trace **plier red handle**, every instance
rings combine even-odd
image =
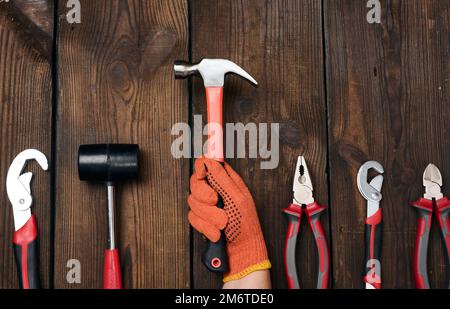
[[[318,289],[328,289],[330,260],[327,239],[323,227],[320,221],[321,213],[327,208],[315,202],[312,194],[313,189],[307,166],[304,157],[299,157],[298,159],[293,188],[294,196],[293,203],[288,206],[284,211],[287,215],[288,219],[288,227],[286,237],[284,256],[285,268],[286,276],[289,289],[299,289],[300,287],[296,267],[296,261],[295,257],[296,245],[303,213],[305,213],[314,236],[318,250],[319,264],[319,268],[317,286]]]
[[[426,191],[423,197],[410,205],[416,209],[418,214],[418,224],[415,244],[414,261],[414,271],[415,285],[417,289],[430,289],[431,287],[427,272],[427,255],[431,226],[433,213],[436,215],[444,242],[446,247],[447,261],[450,265],[450,204],[450,200],[441,193],[442,177],[438,168],[431,163],[426,169],[423,176],[423,184]],[[450,290],[450,275],[448,286]]]

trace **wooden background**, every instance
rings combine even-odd
[[[77,175],[76,158],[79,144],[112,142],[139,143],[142,153],[141,179],[119,186],[118,229],[125,288],[215,288],[221,286],[220,278],[207,272],[199,260],[205,242],[189,228],[186,217],[192,159],[175,160],[170,153],[172,124],[191,121],[194,115],[206,112],[201,80],[174,81],[172,69],[173,61],[179,59],[197,61],[205,57],[228,58],[249,71],[261,84],[257,90],[234,76],[227,78],[225,96],[225,120],[229,122],[280,123],[280,164],[276,170],[260,170],[260,159],[229,160],[249,186],[256,202],[273,266],[272,275],[274,287],[286,288],[282,261],[286,220],[281,210],[290,203],[292,181],[297,155],[306,156],[315,188],[315,198],[330,208],[322,220],[329,238],[332,256],[332,288],[362,288],[365,204],[356,187],[356,173],[362,163],[370,159],[379,160],[386,169],[383,202],[384,216],[382,273],[385,288],[413,288],[412,259],[416,225],[416,214],[407,204],[423,194],[421,177],[426,164],[433,162],[441,169],[445,183],[450,183],[450,125],[450,0],[382,0],[382,24],[367,24],[366,0],[190,0],[81,0],[81,25],[66,22],[66,0],[12,0],[0,3],[0,204],[0,288],[18,287],[11,243],[13,220],[4,182],[10,162],[24,148],[36,148],[46,153],[53,166],[48,174],[31,165],[35,178],[32,187],[40,235],[41,277],[45,288],[101,288],[103,256],[107,234],[106,195],[103,187],[80,182]],[[304,224],[297,255],[302,287],[315,288],[317,268],[316,248],[310,231]],[[446,288],[446,264],[441,240],[434,225],[429,258],[429,273],[434,287]],[[81,284],[67,284],[67,263],[71,258],[81,261]]]

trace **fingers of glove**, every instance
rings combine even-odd
[[[194,170],[195,170],[194,174],[197,178],[198,179],[205,179],[207,174],[207,170],[206,168],[205,161],[206,159],[202,157],[201,157],[197,159],[194,164]]]
[[[188,198],[188,203],[192,212],[198,217],[204,221],[212,225],[218,229],[223,230],[227,224],[228,220],[228,217],[225,211],[209,204],[205,204],[198,201],[192,194]]]
[[[191,211],[190,211],[188,215],[188,220],[192,226],[192,227],[211,241],[213,242],[217,242],[220,238],[220,230],[214,227],[214,226],[200,218]]]
[[[216,191],[210,186],[205,178],[201,179],[198,179],[198,178],[195,174],[191,176],[190,181],[190,187],[191,193],[195,198],[197,200],[203,203],[213,206],[217,205],[218,201],[218,195]]]
[[[229,164],[225,162],[224,167],[225,170],[229,176],[240,190],[244,193],[249,196],[251,196],[251,194],[248,189],[248,188],[243,180],[240,176]]]
[[[219,187],[230,196],[238,198],[242,193],[220,163],[210,159],[206,159],[204,162],[207,168],[208,175],[207,177],[211,186],[217,191],[219,190]]]

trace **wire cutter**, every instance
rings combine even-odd
[[[301,223],[302,213],[306,214],[318,248],[319,264],[319,269],[317,287],[319,289],[328,289],[330,261],[327,241],[320,219],[320,215],[327,208],[316,203],[313,196],[313,188],[306,162],[303,156],[298,157],[293,186],[293,202],[283,211],[287,214],[288,220],[288,228],[286,236],[285,250],[284,254],[285,270],[289,289],[299,289],[300,287],[297,274],[295,256],[297,238],[298,236]]]
[[[431,289],[427,272],[427,255],[433,211],[437,218],[442,236],[445,242],[447,257],[447,261],[450,265],[450,201],[441,191],[442,183],[442,177],[440,171],[435,165],[429,164],[425,170],[423,176],[423,185],[425,189],[424,197],[410,205],[418,211],[418,225],[415,243],[414,264],[414,271],[415,285],[417,289]],[[450,290],[450,275],[448,286]]]
[[[358,188],[361,194],[367,201],[367,217],[365,223],[365,268],[363,280],[365,284],[365,289],[381,289],[381,254],[382,208],[379,206],[382,199],[381,189],[383,184],[384,178],[381,174],[375,177],[368,183],[368,171],[372,169],[383,175],[384,171],[383,165],[375,161],[368,161],[360,167],[357,177],[357,182]]]
[[[8,197],[12,206],[14,220],[15,230],[13,237],[13,243],[15,256],[18,272],[20,288],[25,289],[36,289],[40,287],[39,278],[37,240],[37,227],[35,215],[31,213],[31,208],[33,201],[30,185],[33,174],[30,172],[23,173],[24,168],[29,160],[36,160],[43,170],[48,170],[48,164],[46,156],[38,151],[33,149],[29,149],[20,153],[13,161],[8,171],[7,175],[6,184]]]

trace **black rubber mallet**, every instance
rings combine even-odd
[[[78,156],[78,171],[80,180],[101,183],[107,185],[108,217],[108,246],[105,252],[104,267],[104,289],[121,289],[122,285],[121,266],[120,267],[119,254],[115,240],[114,216],[115,200],[115,185],[120,182],[136,179],[139,174],[139,149],[138,145],[130,144],[97,144],[93,145],[84,145],[80,146]]]

